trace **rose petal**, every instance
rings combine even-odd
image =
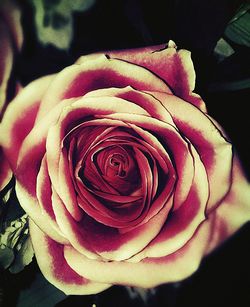
[[[149,257],[161,257],[175,252],[187,243],[189,239],[193,236],[198,227],[205,218],[205,210],[209,195],[209,188],[205,169],[198,155],[192,147],[191,150],[194,162],[194,174],[192,186],[186,199],[182,205],[178,210],[172,211],[169,217],[158,236],[150,242],[148,246],[140,253],[134,256],[132,261],[136,261]]]
[[[153,74],[149,71],[141,67],[122,61],[109,59],[103,55],[98,56],[95,60],[87,61],[79,65],[73,65],[66,68],[59,73],[49,88],[43,101],[39,113],[38,117],[41,118],[61,100],[70,98],[83,96],[87,93],[94,90],[102,88],[119,87],[125,87],[129,85],[138,90],[147,90],[169,92],[167,85]]]
[[[214,249],[243,225],[250,220],[250,184],[247,180],[239,161],[237,155],[235,154],[233,159],[232,176],[231,178],[232,182],[230,190],[226,196],[219,205],[218,207],[211,211],[208,215],[207,219],[214,219],[214,228],[206,252],[206,254],[210,253]]]
[[[187,104],[180,99],[169,95],[165,95],[161,93],[154,93],[154,95],[160,99],[164,105],[170,112],[177,127],[190,141],[196,149],[200,156],[202,161],[204,164],[207,172],[210,188],[210,193],[209,202],[207,207],[207,211],[212,210],[224,196],[227,192],[230,186],[231,181],[232,151],[231,144],[223,137],[222,133],[208,117],[190,104]]]
[[[84,222],[84,216],[81,221],[77,221],[72,217],[68,211],[60,198],[54,189],[52,189],[52,204],[57,223],[61,231],[64,235],[74,247],[80,252],[84,254],[88,257],[94,259],[98,257],[95,252],[94,247],[88,237],[87,233],[82,232],[80,225]]]
[[[6,28],[6,24],[0,19],[0,39],[1,43],[0,54],[0,112],[1,112],[3,108],[6,101],[7,88],[13,62],[13,53],[10,34]]]
[[[115,261],[111,262],[95,261],[88,259],[69,246],[65,246],[64,251],[64,256],[69,266],[81,276],[85,276],[93,281],[102,282],[106,282],[114,284],[118,284],[143,287],[147,288],[154,287],[162,283],[179,281],[189,276],[197,270],[209,240],[211,229],[211,221],[202,225],[191,240],[181,249],[174,253],[165,257],[155,258],[149,258],[139,262],[133,263],[126,261],[119,262]]]
[[[244,177],[236,157],[235,156],[233,172],[233,182],[232,189],[225,200],[217,209],[210,213],[207,220],[202,223],[198,230],[183,248],[180,249],[176,252],[164,257],[156,258],[148,258],[137,263],[121,262],[111,262],[107,263],[100,261],[91,261],[78,253],[70,247],[65,247],[64,254],[67,262],[78,273],[98,282],[109,282],[113,284],[124,284],[143,287],[153,287],[163,283],[178,281],[187,277],[196,271],[204,254],[210,252],[238,229],[246,222],[250,220],[250,209],[249,205],[250,193],[250,186]]]
[[[178,209],[186,198],[191,187],[192,182],[193,178],[193,163],[192,158],[189,151],[188,144],[174,127],[168,124],[158,120],[141,115],[134,114],[116,113],[117,114],[104,115],[106,116],[98,115],[95,116],[99,118],[104,118],[124,121],[144,139],[148,142],[155,146],[159,149],[159,147],[157,137],[160,138],[164,142],[164,146],[166,146],[170,152],[170,154],[175,162],[175,166],[177,174],[179,178],[179,184],[177,184],[175,195],[175,201],[174,208]],[[154,133],[158,136],[156,137],[151,134]],[[153,133],[148,133],[148,130],[152,132]]]
[[[60,114],[64,107],[72,104],[72,99],[62,101],[60,104],[59,104],[43,118],[43,120],[38,122],[29,133],[24,140],[20,149],[18,157],[17,168],[14,172],[18,181],[22,184],[31,195],[35,196],[36,186],[36,178],[40,167],[41,161],[45,153],[46,147],[46,140],[48,132],[49,127],[57,121]],[[55,168],[58,173],[58,164],[54,164],[53,168],[49,168],[49,174]],[[47,152],[47,160],[51,159]]]
[[[0,137],[2,146],[6,156],[14,172],[15,172],[17,162],[19,155],[20,148],[24,139],[33,127],[34,123],[40,103],[40,101],[52,79],[53,79],[53,76],[47,76],[34,81],[31,83],[20,92],[18,96],[11,102],[5,112],[1,126],[1,133]]]
[[[193,94],[192,92],[195,86],[195,72],[191,58],[191,53],[186,50],[182,50],[176,51],[176,46],[170,42],[167,48],[163,45],[146,48],[108,52],[109,57],[124,60],[130,63],[133,63],[148,69],[158,76],[168,84],[173,91],[174,95],[178,96],[200,108],[202,111],[206,112],[206,107],[204,103],[197,94]],[[166,90],[165,93],[169,93]]]
[[[15,47],[20,50],[22,48],[23,40],[23,34],[21,22],[21,11],[19,6],[16,1],[8,0],[3,0],[0,2],[2,2],[0,6],[1,16],[4,20],[9,29],[15,44]]]
[[[23,208],[30,218],[35,221],[39,228],[51,238],[57,242],[64,244],[68,244],[68,240],[57,231],[48,221],[47,215],[44,215],[40,207],[36,198],[31,196],[19,183],[17,180],[15,187],[17,196],[20,203]]]
[[[73,270],[69,266],[65,260],[64,255],[64,246],[54,241],[43,233],[31,220],[29,227],[33,246],[36,256],[37,261],[41,271],[48,281],[64,292],[65,294],[72,295],[82,295],[98,293],[110,287],[111,285],[99,283],[94,283],[79,275]]]
[[[80,220],[82,216],[82,211],[80,210],[78,206],[77,199],[73,183],[71,178],[69,175],[70,172],[70,168],[67,153],[65,149],[63,147],[60,157],[58,169],[58,187],[56,190],[58,191],[59,195],[66,206],[66,207],[71,214],[76,220]]]
[[[151,117],[161,120],[170,124],[175,125],[170,114],[167,110],[162,104],[162,103],[153,96],[148,93],[140,91],[134,89],[130,86],[123,88],[113,88],[101,89],[89,92],[84,97],[118,97],[136,104],[145,109],[146,112],[150,114]]]
[[[41,166],[37,177],[37,182],[36,189],[37,199],[43,215],[44,215],[48,223],[50,223],[53,228],[58,232],[58,234],[64,237],[63,233],[61,231],[56,222],[55,214],[53,210],[52,201],[52,190],[51,183],[48,172],[46,157],[46,155],[45,155],[42,160]],[[36,220],[33,215],[33,221],[39,225],[39,221],[36,221]]]

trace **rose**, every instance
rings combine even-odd
[[[0,39],[1,43],[0,56],[0,113],[4,107],[7,100],[7,94],[9,81],[15,54],[16,51],[20,51],[23,41],[23,36],[21,24],[21,13],[19,8],[15,2],[10,0],[3,0],[0,4]]]
[[[8,1],[3,0],[0,4],[0,40],[1,44],[0,53],[0,119],[2,118],[2,114],[6,105],[7,99],[8,90],[14,57],[14,54],[16,51],[21,49],[23,38],[22,30],[20,20],[21,16],[19,8],[16,3],[10,0]],[[0,177],[0,191],[4,188],[9,181],[11,176],[11,172],[8,163],[3,154],[0,147],[0,166],[1,170]]]
[[[173,42],[169,42],[167,49],[162,46],[84,56],[75,64],[54,75],[44,77],[31,83],[9,105],[3,120],[1,142],[16,178],[16,192],[21,205],[30,216],[30,232],[38,264],[45,277],[56,286],[68,294],[96,293],[114,284],[152,287],[163,283],[181,280],[192,274],[199,266],[201,259],[235,231],[250,218],[249,198],[250,189],[230,144],[223,131],[207,113],[205,105],[199,96],[192,93],[195,81],[195,74],[189,51],[183,50],[177,51]]]

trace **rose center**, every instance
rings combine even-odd
[[[133,150],[127,146],[121,146],[110,146],[104,149],[97,153],[95,161],[96,161],[97,167],[100,171],[102,177],[105,181],[107,183],[119,193],[123,195],[126,195],[137,189],[140,184],[140,177],[138,168],[136,163],[133,157],[134,155]]]
[[[128,169],[128,160],[125,156],[118,153],[115,153],[108,157],[108,166],[105,168],[108,170],[110,169],[115,174],[113,175],[118,176],[122,178],[126,177]]]

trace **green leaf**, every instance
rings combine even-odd
[[[11,193],[8,200],[3,206],[3,211],[1,215],[1,232],[4,228],[8,227],[11,222],[18,219],[22,217],[25,213],[18,200],[15,191],[14,187],[11,191]]]
[[[44,45],[52,45],[60,49],[65,50],[69,49],[71,43],[73,38],[73,14],[76,10],[82,12],[88,10],[95,2],[95,0],[76,0],[72,1],[66,0],[55,0],[51,1],[47,0],[30,0],[35,10],[34,14],[37,37],[40,43]]]
[[[220,62],[224,60],[224,59],[230,56],[236,52],[234,50],[231,45],[222,38],[220,39],[219,39],[215,47],[214,52],[214,53],[217,58],[219,63]]]
[[[247,4],[242,5],[238,12],[237,13],[234,17],[229,23],[225,31],[225,36],[235,43],[245,46],[250,47],[250,4],[245,3]]]
[[[44,307],[44,306],[48,307],[52,307],[56,306],[56,304],[66,298],[67,296],[61,291],[48,282],[41,273],[36,274],[36,275],[35,279],[29,287],[22,290],[20,293],[16,307]]]
[[[241,90],[245,89],[250,88],[250,78],[249,78],[241,80],[228,82],[221,82],[211,83],[208,87],[209,91],[213,92],[222,91],[232,91]]]
[[[14,253],[12,249],[3,244],[1,244],[0,247],[0,268],[2,269],[6,269],[10,266],[14,259]]]
[[[32,245],[31,240],[29,236],[28,236],[22,240],[24,242],[20,242],[16,249],[18,249],[17,254],[13,263],[9,269],[10,272],[13,273],[18,273],[23,270],[26,265],[30,264],[32,260],[34,255],[34,251]]]
[[[9,224],[0,235],[0,245],[2,249],[0,250],[2,262],[1,267],[5,269],[8,268],[11,273],[17,273],[24,269],[25,266],[29,264],[32,260],[34,253],[33,249],[29,235],[28,224],[28,217],[26,213],[22,217],[12,221]]]

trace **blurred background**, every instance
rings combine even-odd
[[[24,44],[22,50],[16,57],[13,74],[23,86],[38,77],[59,71],[66,66],[72,64],[81,55],[103,50],[132,48],[167,43],[169,39],[174,40],[179,48],[191,50],[197,77],[196,92],[200,94],[206,103],[210,114],[223,126],[236,148],[247,176],[250,181],[250,136],[250,119],[249,115],[250,89],[250,1],[233,0],[229,1],[169,0],[162,1],[124,0],[76,0],[72,1],[62,0],[19,0],[19,4],[22,12],[22,24],[24,32]],[[47,282],[40,273],[35,260],[20,273],[14,274],[4,271],[1,277],[0,305],[24,307],[81,306],[87,307],[148,306],[180,307],[191,306],[225,306],[250,307],[250,225],[246,224],[240,231],[212,254],[204,260],[198,272],[183,282],[161,286],[146,292],[116,286],[97,295],[83,296],[67,296]]]

